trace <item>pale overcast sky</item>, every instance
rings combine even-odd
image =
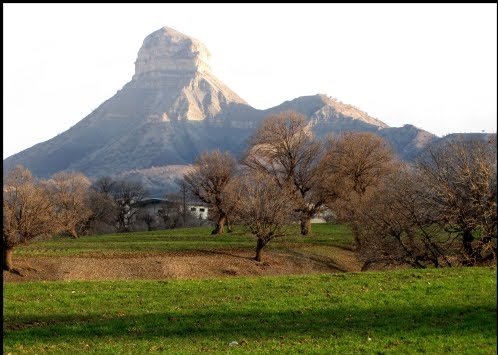
[[[212,53],[211,66],[215,75],[255,108],[267,108],[303,95],[325,94],[357,107],[393,127],[409,123],[441,136],[452,132],[496,132],[497,100],[497,4],[491,4],[399,4],[395,5],[385,4],[287,4],[207,4],[3,4],[4,93],[3,100],[3,154],[4,158],[53,137],[74,125],[120,89],[130,80],[134,72],[134,62],[143,40],[150,33],[166,25],[202,41]]]

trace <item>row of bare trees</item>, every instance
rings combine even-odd
[[[367,189],[379,183],[380,179],[391,171],[393,166],[393,157],[385,142],[378,136],[367,133],[347,133],[337,137],[331,137],[325,143],[313,137],[305,116],[295,112],[284,112],[268,117],[250,139],[250,145],[240,165],[228,152],[223,153],[217,150],[203,153],[196,161],[192,170],[185,175],[184,180],[191,193],[204,202],[210,204],[218,218],[212,234],[223,234],[226,221],[231,220],[246,225],[257,238],[256,259],[260,259],[261,250],[273,237],[283,234],[284,226],[294,220],[299,220],[301,227],[301,234],[308,235],[311,231],[311,220],[326,207],[335,211],[336,203],[342,202],[342,206],[348,209],[351,213],[340,212],[343,217],[352,215],[353,211],[350,203],[352,199],[350,191],[356,191],[359,196],[364,195]]]
[[[184,180],[191,193],[212,206],[218,218],[213,234],[222,234],[228,220],[246,225],[257,238],[256,259],[260,260],[262,248],[274,237],[284,234],[285,225],[291,221],[300,221],[302,235],[308,235],[311,231],[310,220],[325,208],[333,212],[337,220],[350,225],[354,234],[356,247],[367,268],[374,263],[395,264],[407,264],[418,267],[464,264],[472,265],[496,260],[496,139],[489,141],[452,141],[432,147],[423,154],[415,164],[408,165],[397,160],[384,140],[375,134],[349,132],[320,141],[313,137],[305,116],[295,112],[283,112],[267,118],[251,138],[249,147],[240,164],[229,153],[217,151],[203,153],[196,161],[192,170],[184,176]]]
[[[450,266],[455,264],[474,265],[496,263],[497,240],[496,179],[496,137],[488,141],[454,141],[428,149],[413,166],[400,165],[394,174],[389,174],[378,188],[369,192],[369,196],[355,208],[356,219],[351,222],[357,230],[360,242],[359,251],[365,262],[365,269],[374,263],[395,264],[407,264],[417,267],[436,266]]]
[[[73,236],[77,236],[77,227],[79,223],[89,217],[91,213],[85,200],[87,196],[86,192],[90,185],[90,181],[85,176],[75,173],[57,173],[51,179],[39,181],[34,179],[28,169],[18,166],[9,173],[4,180],[3,199],[3,270],[13,270],[12,257],[12,250],[17,245],[25,243],[32,239],[57,233],[67,233]]]
[[[451,141],[430,148],[414,164],[408,165],[397,160],[384,140],[375,134],[349,132],[320,141],[313,136],[306,116],[289,111],[267,117],[251,138],[246,153],[240,163],[227,152],[214,151],[202,153],[183,180],[183,204],[178,200],[178,212],[163,210],[163,220],[177,227],[181,212],[186,220],[185,190],[211,207],[210,213],[216,224],[212,234],[222,234],[231,223],[242,223],[257,238],[256,260],[261,260],[261,250],[273,238],[284,235],[288,224],[298,220],[303,236],[311,233],[311,219],[325,209],[333,212],[337,221],[350,224],[354,235],[356,247],[367,268],[374,263],[407,264],[417,267],[463,264],[468,265],[496,262],[497,234],[496,191],[496,137],[488,141]],[[12,247],[44,235],[65,233],[77,238],[78,233],[107,226],[119,231],[129,231],[134,220],[141,219],[151,228],[150,216],[141,216],[133,205],[147,194],[142,184],[103,177],[92,184],[84,175],[76,173],[60,173],[47,180],[35,180],[26,168],[16,167],[4,179],[3,202],[4,216],[3,235],[4,269],[12,270]]]
[[[14,269],[12,261],[12,252],[14,247],[20,244],[24,244],[34,239],[49,236],[67,234],[77,239],[78,234],[90,231],[105,230],[128,231],[137,211],[132,207],[133,203],[142,199],[146,192],[141,184],[122,180],[114,180],[108,177],[99,178],[93,185],[83,174],[63,172],[53,175],[50,179],[44,180],[35,179],[27,168],[17,166],[9,172],[4,179],[3,194],[3,269],[10,271]]]

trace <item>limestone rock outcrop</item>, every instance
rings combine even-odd
[[[144,38],[143,44],[138,53],[135,65],[135,72],[129,86],[135,89],[151,89],[157,92],[156,106],[148,118],[154,120],[160,116],[162,121],[190,120],[197,121],[214,117],[228,105],[232,103],[248,104],[212,74],[209,64],[210,53],[200,41],[168,27],[163,27]]]
[[[145,75],[158,76],[162,74],[173,75],[184,75],[185,73],[206,72],[210,72],[209,62],[210,54],[206,47],[198,40],[185,35],[173,29],[164,27],[145,37],[143,44],[138,53],[137,59],[135,63],[135,73],[132,80],[137,80]]]

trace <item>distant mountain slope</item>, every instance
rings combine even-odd
[[[165,192],[177,192],[179,189],[177,182],[191,167],[191,165],[170,165],[166,166],[162,166],[145,169],[134,169],[122,172],[115,175],[115,178],[141,182],[148,192],[148,196],[157,197],[165,197]]]
[[[156,170],[161,166],[191,164],[200,152],[217,148],[229,151],[239,157],[245,149],[248,138],[263,119],[271,114],[287,110],[294,110],[305,114],[309,119],[309,123],[317,137],[348,131],[371,131],[385,138],[392,146],[394,151],[403,159],[413,159],[419,151],[439,138],[430,133],[410,125],[394,128],[356,108],[324,95],[302,96],[265,110],[259,110],[252,107],[214,76],[209,67],[209,52],[201,42],[165,26],[146,37],[138,53],[133,77],[122,89],[67,131],[47,141],[36,145],[4,160],[4,173],[17,164],[22,164],[31,170],[35,176],[47,177],[58,171],[69,170],[80,171],[93,178],[103,175],[137,176],[141,172],[150,175],[152,166]],[[164,174],[182,170],[164,168]],[[153,181],[160,185],[158,178],[148,181]]]

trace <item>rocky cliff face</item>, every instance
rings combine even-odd
[[[419,150],[437,138],[428,132],[412,127],[392,128],[356,108],[324,95],[300,97],[266,110],[256,110],[215,77],[209,66],[209,52],[201,42],[165,26],[146,37],[138,53],[133,77],[124,87],[69,130],[45,142],[36,145],[4,160],[4,173],[17,164],[23,164],[39,177],[47,177],[56,172],[64,170],[81,171],[91,177],[96,177],[106,174],[122,174],[133,177],[142,172],[150,175],[152,167],[190,164],[200,152],[217,148],[239,155],[245,150],[247,140],[262,119],[271,114],[286,110],[294,110],[309,116],[311,129],[319,137],[348,130],[357,131],[372,131],[386,138],[401,157],[412,158]],[[134,171],[131,176],[128,171]]]
[[[143,44],[138,53],[137,59],[135,63],[135,73],[132,80],[145,79],[153,84],[157,78],[160,83],[161,75],[183,75],[183,73],[210,73],[209,63],[210,53],[202,43],[175,30],[167,27],[163,27],[149,35],[145,38]]]
[[[156,105],[146,119],[151,121],[202,120],[212,118],[219,114],[228,105],[233,103],[247,105],[245,101],[216,78],[211,72],[209,64],[210,54],[206,47],[199,41],[165,26],[146,37],[139,51],[135,65],[135,73],[129,85],[132,89],[150,90],[156,92]]]

